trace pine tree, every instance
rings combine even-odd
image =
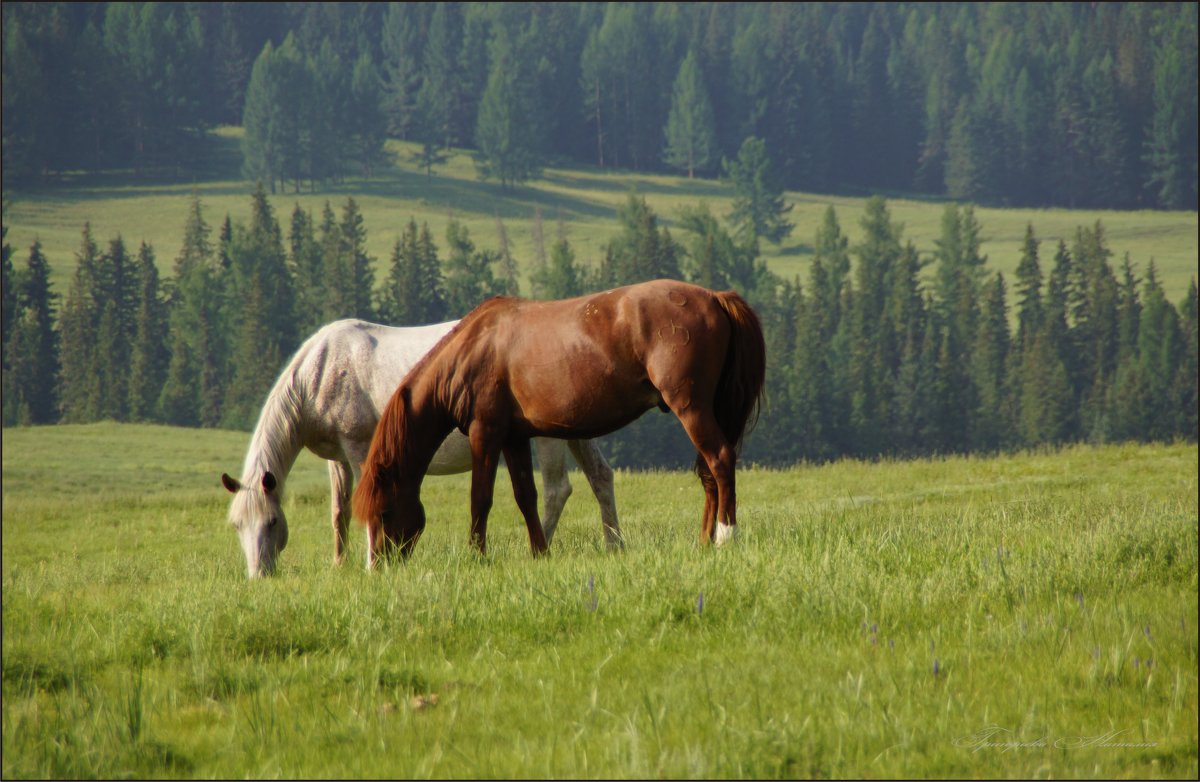
[[[247,88],[241,123],[244,130],[242,145],[244,173],[249,178],[267,181],[272,194],[276,188],[276,181],[282,178],[287,144],[278,79],[273,65],[274,48],[268,40],[263,49],[254,62]]]
[[[98,419],[100,412],[100,387],[99,360],[96,345],[102,302],[99,275],[100,251],[92,237],[89,224],[84,225],[80,250],[76,253],[76,270],[65,302],[60,325],[61,335],[61,380],[59,397],[63,421],[69,423],[87,422]]]
[[[974,427],[971,445],[972,450],[992,451],[1008,445],[1011,430],[1010,407],[1007,397],[1006,372],[1010,340],[1004,278],[998,273],[991,284],[986,287],[982,301],[979,324],[970,358],[970,371],[976,395],[976,408],[974,412]]]
[[[389,134],[406,141],[415,128],[417,105],[417,95],[420,85],[420,33],[413,15],[413,6],[406,4],[389,4],[385,13],[381,38],[381,46],[384,58],[383,65],[384,84],[382,105],[387,121]]]
[[[444,321],[447,316],[440,265],[426,224],[419,234],[415,221],[411,220],[394,247],[388,275],[380,294],[379,312],[382,319],[393,325],[422,325]]]
[[[226,311],[234,333],[231,380],[226,391],[222,420],[225,425],[243,429],[251,427],[284,359],[290,355],[296,345],[293,281],[288,272],[280,230],[263,189],[260,184],[252,197],[251,221],[248,227],[235,226],[228,249],[231,265],[231,287]]]
[[[448,251],[446,266],[445,284],[447,307],[451,317],[460,318],[491,296],[497,295],[500,286],[494,276],[491,268],[497,257],[493,251],[477,251],[469,235],[469,230],[455,219],[451,219],[447,227],[446,236]]]
[[[374,284],[373,261],[366,252],[367,234],[362,215],[355,201],[351,196],[344,205],[338,229],[340,236],[340,255],[345,258],[345,263],[349,276],[345,283],[349,286],[347,303],[351,309],[342,317],[352,317],[369,320],[374,317],[371,300]]]
[[[1194,44],[1195,30],[1193,26],[1191,85],[1187,76],[1187,64],[1180,47],[1173,41],[1165,41],[1156,49],[1153,82],[1153,113],[1149,129],[1144,161],[1148,168],[1147,188],[1158,205],[1170,209],[1196,208],[1196,131],[1197,105],[1195,75]]]
[[[1016,272],[1017,279],[1018,315],[1018,323],[1014,349],[1018,351],[1024,350],[1027,344],[1040,329],[1044,318],[1041,290],[1042,286],[1042,277],[1038,256],[1038,242],[1035,237],[1032,224],[1027,224],[1020,260]]]
[[[734,189],[733,210],[729,216],[739,238],[752,243],[760,238],[778,244],[791,233],[793,226],[785,217],[794,206],[785,202],[782,185],[777,182],[764,142],[760,138],[748,137],[742,144],[736,160],[723,162],[724,173],[731,181]]]
[[[575,254],[566,238],[556,241],[552,248],[549,264],[542,271],[538,280],[539,289],[547,299],[554,300],[569,298],[584,294],[580,270],[575,259]]]
[[[631,193],[624,204],[618,208],[618,219],[621,225],[621,233],[609,243],[603,268],[601,272],[605,285],[612,286],[626,285],[656,279],[677,279],[681,276],[676,246],[667,229],[659,229],[657,216],[644,199]]]
[[[478,152],[475,158],[476,167],[481,179],[498,178],[504,189],[539,176],[542,168],[541,150],[545,143],[541,136],[539,115],[532,92],[531,78],[523,66],[521,52],[515,50],[504,27],[497,26],[490,48],[491,70],[480,103],[475,133]]]
[[[1177,399],[1173,399],[1172,390],[1183,350],[1183,342],[1177,313],[1164,294],[1152,261],[1147,268],[1142,298],[1143,306],[1138,338],[1138,367],[1146,388],[1147,429],[1140,433],[1143,439],[1164,441],[1176,433]]]
[[[135,332],[131,351],[128,407],[130,419],[136,421],[153,420],[157,418],[159,397],[163,386],[169,358],[165,341],[167,321],[164,303],[160,297],[158,272],[152,248],[142,242],[138,256],[138,275],[140,279],[140,295],[135,320]]]
[[[497,230],[499,245],[499,260],[501,271],[501,277],[499,283],[499,292],[505,295],[518,296],[520,292],[517,263],[511,252],[507,232],[502,220],[497,215]]]
[[[738,245],[710,212],[706,204],[701,204],[695,208],[684,208],[680,213],[680,223],[693,237],[687,251],[691,259],[690,278],[696,283],[714,290],[734,289],[747,294],[755,287],[755,274],[754,255],[749,247]]]
[[[1024,353],[1024,365],[1021,373],[1019,430],[1024,446],[1036,446],[1068,442],[1073,438],[1075,429],[1074,396],[1066,368],[1055,348],[1050,324],[1033,338],[1030,349]]]
[[[7,347],[11,329],[16,317],[17,305],[17,291],[15,275],[11,260],[12,249],[7,240],[8,225],[7,210],[8,202],[6,197],[3,202],[4,223],[0,228],[0,236],[3,236],[3,243],[0,252],[0,294],[2,294],[2,303],[0,303],[0,316],[2,320],[0,327],[0,343],[3,347],[3,357],[2,364],[5,370],[8,366]]]
[[[288,239],[288,256],[289,268],[296,284],[297,331],[303,335],[312,334],[326,323],[324,308],[328,296],[325,289],[324,258],[315,235],[312,215],[296,204],[291,215]],[[332,223],[332,211],[326,201],[326,213]]]
[[[35,241],[31,247],[25,272],[13,283],[13,317],[6,343],[4,378],[3,421],[5,425],[16,423],[24,425],[52,423],[57,417],[56,403],[59,357],[58,336],[53,323],[56,295],[51,290],[48,264],[41,250],[40,242]]]
[[[680,66],[672,91],[671,108],[665,129],[666,143],[664,161],[670,166],[687,172],[689,179],[693,178],[697,170],[706,170],[714,161],[717,154],[717,148],[713,110],[695,52],[690,50]]]
[[[1198,346],[1200,342],[1200,331],[1198,331],[1198,312],[1200,312],[1196,280],[1194,276],[1190,281],[1188,291],[1179,308],[1183,347],[1177,375],[1179,408],[1181,415],[1179,426],[1179,434],[1193,442],[1197,441],[1198,431],[1198,385],[1200,381],[1198,374]]]
[[[349,88],[349,109],[354,121],[349,124],[347,143],[349,156],[359,167],[362,174],[369,178],[386,159],[384,148],[387,132],[387,122],[381,107],[383,92],[383,87],[369,52],[363,51],[353,66]]]
[[[228,216],[222,225],[220,247],[215,249],[209,238],[210,230],[203,217],[202,205],[198,197],[193,197],[184,229],[184,240],[174,266],[174,277],[167,291],[170,356],[158,404],[160,419],[168,423],[186,426],[217,426],[220,422],[228,376],[229,335],[223,312],[227,283],[227,249],[232,229]]]
[[[463,102],[461,82],[459,78],[460,24],[456,10],[451,4],[436,4],[426,33],[422,74],[423,80],[417,97],[419,120],[418,126],[419,140],[428,140],[443,148],[450,148],[463,140],[458,136]]]

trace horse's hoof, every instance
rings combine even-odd
[[[737,525],[728,525],[718,522],[716,528],[713,541],[715,546],[719,547],[737,540],[740,535]]]

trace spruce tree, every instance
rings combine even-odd
[[[497,215],[497,230],[499,245],[499,261],[501,272],[499,290],[503,295],[518,296],[520,292],[517,263],[511,252],[507,231],[502,220]]]
[[[478,151],[474,161],[481,179],[497,178],[505,189],[541,175],[542,152],[545,142],[541,137],[540,118],[532,88],[532,80],[522,62],[522,53],[515,50],[503,25],[497,27],[490,47],[491,69],[480,103],[475,132],[475,138]]]
[[[169,359],[166,342],[167,321],[165,305],[160,296],[158,272],[152,248],[143,242],[139,249],[137,266],[140,283],[140,295],[135,320],[135,330],[131,353],[128,410],[130,419],[136,421],[156,420],[158,416],[158,402],[164,382]]]
[[[1178,313],[1166,298],[1152,261],[1147,268],[1142,297],[1143,307],[1138,337],[1138,354],[1139,370],[1146,387],[1147,428],[1140,433],[1143,439],[1163,441],[1176,434],[1177,412],[1176,405],[1180,400],[1172,398],[1172,391],[1184,345],[1180,328]]]
[[[325,305],[327,299],[326,280],[324,273],[324,257],[315,235],[312,215],[297,204],[294,208],[291,216],[288,239],[288,254],[289,268],[296,284],[296,308],[298,333],[303,337],[307,337],[326,324]]]
[[[223,224],[219,246],[214,248],[199,197],[193,197],[184,229],[184,240],[174,266],[174,276],[167,291],[170,357],[159,401],[159,415],[164,422],[186,426],[217,426],[220,422],[228,376],[229,335],[223,314],[228,284],[227,248],[230,241],[231,225],[228,216]]]
[[[497,294],[499,286],[491,268],[497,257],[493,251],[477,251],[469,235],[469,230],[456,219],[451,219],[446,230],[447,254],[445,284],[447,307],[451,317],[460,318],[488,298]]]
[[[1016,272],[1017,280],[1017,329],[1014,349],[1018,351],[1024,350],[1027,344],[1040,329],[1044,318],[1042,299],[1042,277],[1038,256],[1039,246],[1031,223],[1027,225],[1020,258]]]
[[[296,347],[293,281],[287,268],[280,230],[263,188],[259,185],[252,197],[251,220],[249,226],[235,226],[228,249],[231,265],[231,286],[226,311],[232,326],[233,341],[231,381],[226,391],[222,420],[225,425],[243,429],[251,427],[283,361]]]
[[[387,121],[382,109],[383,87],[369,52],[365,51],[359,55],[351,73],[349,89],[349,116],[354,118],[347,129],[349,136],[343,140],[348,147],[348,156],[358,167],[362,175],[370,178],[386,160],[384,146],[387,134]]]
[[[794,206],[785,202],[782,185],[778,181],[763,139],[748,136],[743,143],[735,160],[723,162],[723,169],[733,186],[733,210],[729,216],[739,238],[750,243],[763,239],[778,244],[791,233],[793,226],[785,217]]]
[[[383,92],[382,107],[386,118],[389,135],[405,140],[409,139],[414,129],[416,119],[417,97],[421,77],[419,68],[421,39],[420,31],[414,18],[414,7],[408,4],[388,4],[384,17],[380,43],[383,55]]]
[[[707,170],[714,161],[718,151],[715,130],[715,123],[712,106],[695,52],[690,50],[681,64],[672,89],[672,101],[665,130],[666,142],[664,161],[673,168],[686,171],[689,179],[693,178],[697,170]]]
[[[993,451],[1009,445],[1012,426],[1006,379],[1010,341],[1005,283],[1002,275],[997,274],[992,283],[986,286],[982,300],[978,327],[969,365],[973,388],[976,395],[971,450]]]
[[[59,398],[63,422],[76,423],[97,420],[99,416],[101,395],[97,335],[103,302],[99,274],[101,253],[92,236],[89,224],[85,224],[82,235],[81,246],[76,255],[76,268],[65,303],[60,324],[61,338],[61,376]]]
[[[380,317],[390,325],[405,326],[423,325],[444,321],[447,315],[440,265],[426,224],[419,233],[416,221],[410,220],[405,230],[395,243],[387,278],[380,292],[379,309]]]
[[[374,317],[371,298],[374,285],[373,260],[366,252],[367,233],[363,218],[356,201],[350,196],[343,208],[338,228],[340,235],[340,251],[346,262],[345,266],[348,273],[349,296],[347,302],[349,309],[345,316],[370,320]]]
[[[59,349],[58,334],[54,327],[55,300],[59,297],[51,291],[49,264],[42,252],[40,242],[35,241],[30,250],[25,271],[14,283],[13,300],[14,318],[6,347],[7,365],[4,372],[4,424],[45,424],[57,419],[56,401],[59,365]]]
[[[575,297],[584,293],[580,270],[575,259],[575,254],[566,238],[556,241],[551,250],[549,263],[541,272],[537,279],[538,287],[546,299],[554,300]]]

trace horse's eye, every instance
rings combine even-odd
[[[278,521],[278,517],[271,517],[268,522],[268,526],[270,527],[274,527],[276,525]]]

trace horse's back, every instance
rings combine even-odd
[[[289,368],[296,383],[304,389],[307,429],[306,446],[325,458],[340,459],[341,442],[345,440],[369,443],[380,414],[397,386],[412,367],[453,327],[454,322],[418,327],[392,327],[355,319],[344,319],[325,325],[302,345]]]

